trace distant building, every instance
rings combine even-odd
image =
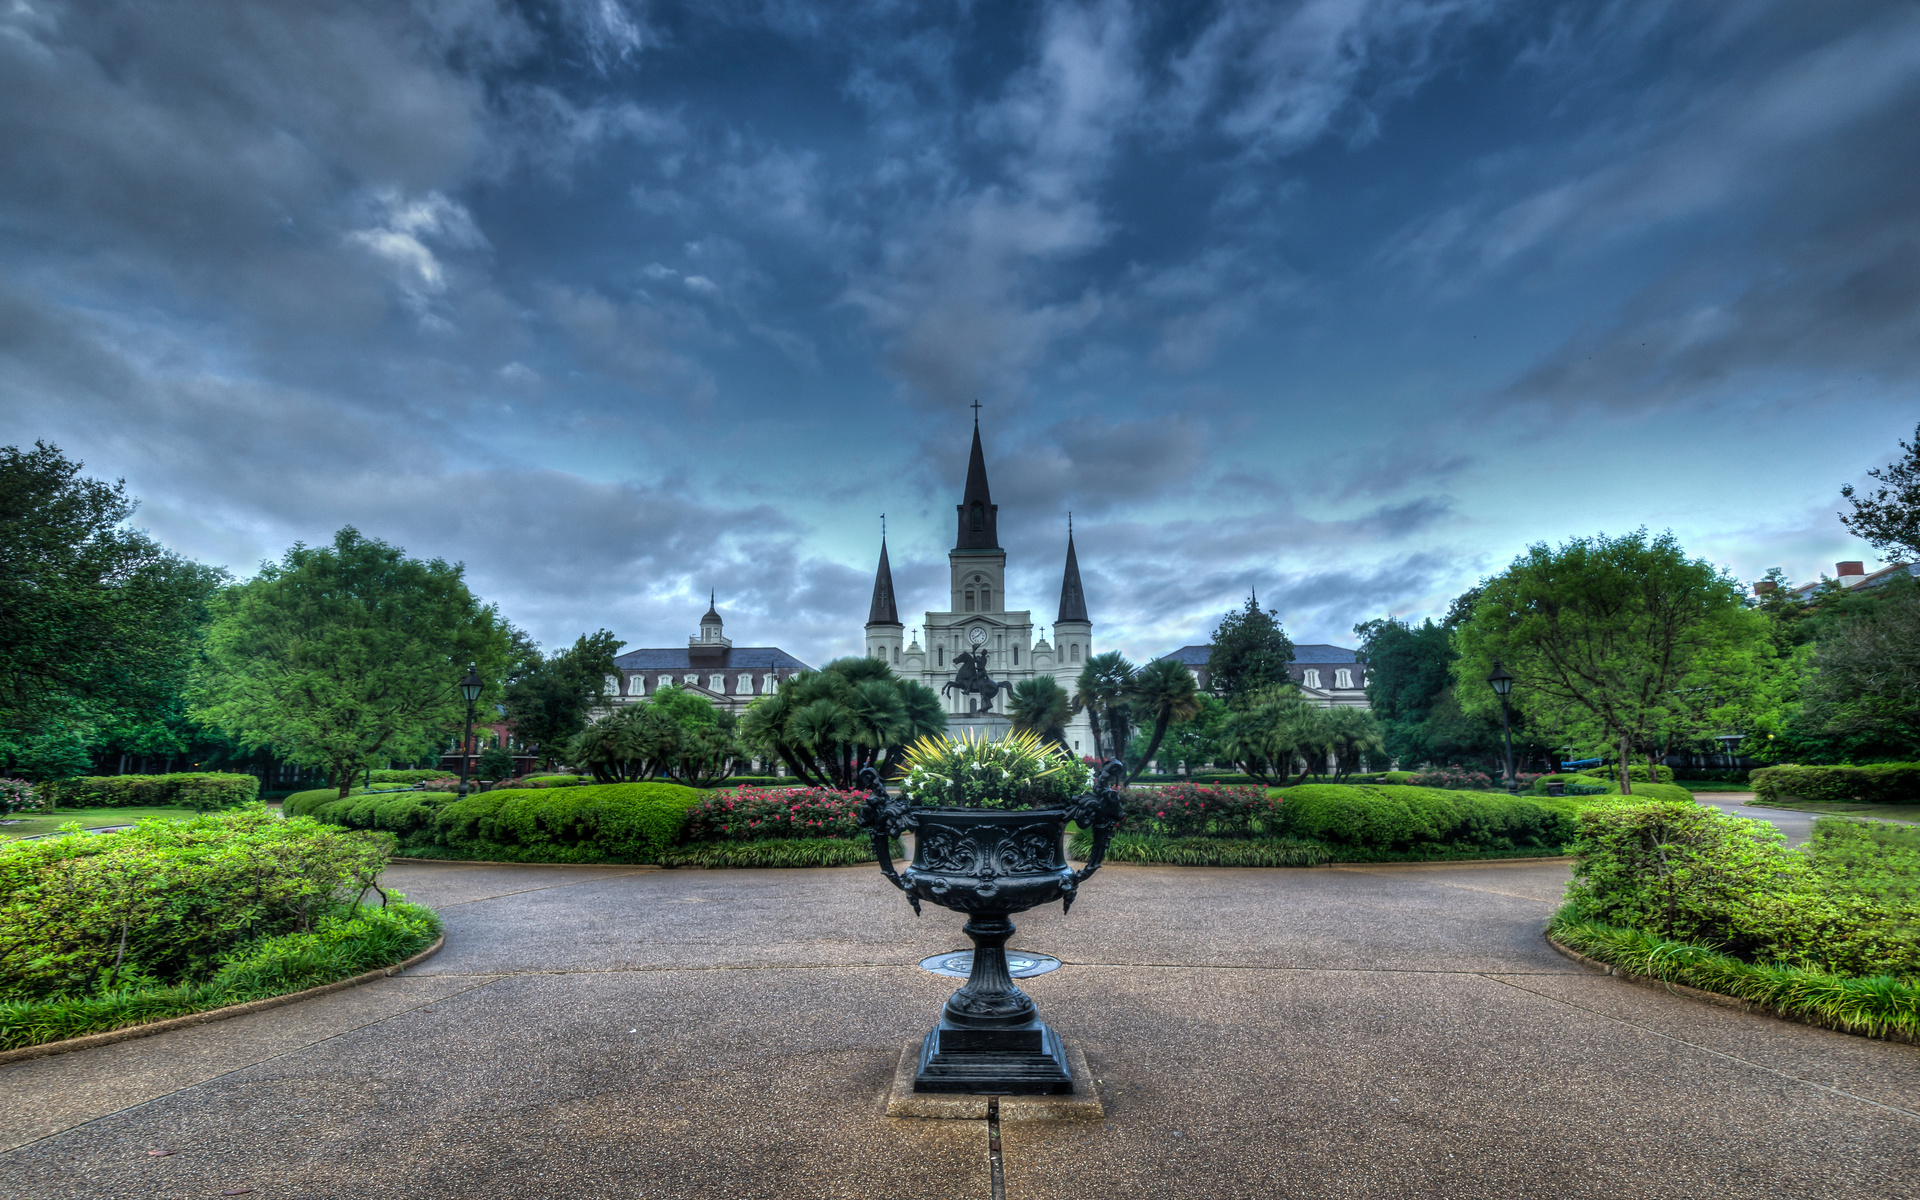
[[[754,697],[775,692],[779,682],[811,667],[778,647],[736,647],[724,636],[722,619],[710,597],[710,608],[700,621],[699,633],[683,647],[635,649],[617,656],[614,660],[620,674],[607,678],[607,694],[622,703],[637,701],[670,684],[689,690],[738,715]]]
[[[957,505],[956,545],[949,552],[950,582],[949,609],[924,611],[924,647],[917,630],[910,640],[900,619],[884,540],[881,548],[865,633],[867,654],[891,665],[896,674],[939,692],[957,677],[956,657],[964,652],[981,654],[992,679],[1015,684],[1051,675],[1069,694],[1094,651],[1093,628],[1069,524],[1059,602],[1051,643],[1042,631],[1036,641],[1032,610],[1010,610],[1005,583],[1007,556],[997,537],[997,506],[991,498],[979,427],[976,419],[961,503]],[[982,706],[977,695],[941,692],[948,713],[958,717],[975,711],[1006,714],[1009,696],[1001,691]],[[1088,753],[1093,745],[1087,714],[1076,712],[1065,730],[1069,746]]]
[[[1799,601],[1808,600],[1829,582],[1836,582],[1849,590],[1878,587],[1897,577],[1920,577],[1920,566],[1904,563],[1896,563],[1869,574],[1861,561],[1844,561],[1836,563],[1836,579],[1831,581],[1825,578],[1788,589],[1787,596]],[[1764,580],[1754,584],[1755,594],[1764,595],[1774,590],[1774,583]]]
[[[1291,676],[1308,700],[1324,707],[1370,707],[1365,691],[1365,667],[1355,650],[1324,644],[1307,644],[1294,646],[1294,659],[1288,667]],[[1161,657],[1179,662],[1195,675],[1198,687],[1204,691],[1210,687],[1210,681],[1206,665],[1211,655],[1212,645],[1188,645]]]

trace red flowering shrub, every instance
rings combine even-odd
[[[1270,800],[1262,788],[1242,786],[1218,786],[1178,783],[1164,786],[1131,788],[1122,794],[1128,833],[1154,833],[1170,836],[1247,837],[1265,833],[1263,819],[1279,805],[1279,800]]]
[[[1486,790],[1494,788],[1494,780],[1489,775],[1457,766],[1451,766],[1447,768],[1423,771],[1413,774],[1406,782],[1412,786],[1456,790]]]
[[[682,840],[688,843],[718,841],[742,842],[814,838],[852,838],[864,835],[855,822],[856,814],[869,796],[865,791],[836,792],[828,789],[798,787],[782,789],[744,788],[712,793],[690,809]]]

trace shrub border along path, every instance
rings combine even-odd
[[[1846,1034],[1908,1044],[1920,1044],[1916,1031],[1892,1025],[1878,1029],[1862,1028],[1859,1023],[1827,1016],[1809,1008],[1746,998],[1702,988],[1660,975],[1647,975],[1592,957],[1556,937],[1557,920],[1551,918],[1542,935],[1556,951],[1575,961],[1635,984],[1746,1012],[1758,1011],[1793,1022]],[[1751,972],[1759,983],[1762,970],[1701,948],[1684,947],[1712,958],[1738,972]],[[1684,977],[1689,973],[1685,963],[1675,963],[1667,973]],[[1648,938],[1678,947],[1684,944]],[[1920,1020],[1907,1022],[1920,1028]],[[1576,925],[1593,923],[1571,922]]]
[[[351,977],[289,993],[67,1039],[0,1051],[0,1064],[77,1051],[272,1009],[395,975],[430,958],[441,950],[445,942],[444,931],[431,945],[396,964],[367,971]]]

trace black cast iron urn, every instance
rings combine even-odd
[[[1003,1094],[1061,1094],[1075,1091],[1059,1036],[1039,1018],[1033,1001],[1012,982],[1004,949],[1016,928],[1009,916],[1059,899],[1069,912],[1080,885],[1098,870],[1122,811],[1118,788],[1125,778],[1125,764],[1112,759],[1094,776],[1091,789],[1061,807],[1033,809],[946,808],[917,805],[890,795],[872,767],[861,771],[860,784],[872,793],[857,819],[870,833],[878,863],[888,880],[905,892],[917,915],[922,899],[970,916],[963,930],[975,944],[970,978],[945,1004],[938,1024],[924,1042],[915,1091]],[[1066,863],[1063,831],[1070,820],[1093,833],[1093,845],[1086,866],[1076,872]],[[896,873],[888,843],[906,829],[916,831],[915,857],[903,873]]]

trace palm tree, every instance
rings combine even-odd
[[[1050,676],[1043,675],[1017,684],[1012,691],[1009,707],[1014,730],[1030,732],[1067,750],[1066,727],[1073,713],[1072,703],[1066,691]]]
[[[1091,657],[1076,680],[1076,690],[1073,699],[1074,711],[1087,711],[1092,729],[1095,755],[1102,758],[1102,730],[1104,726],[1106,746],[1112,757],[1123,757],[1131,732],[1131,721],[1127,703],[1135,668],[1118,650]]]
[[[1164,657],[1145,664],[1133,676],[1130,699],[1133,713],[1143,721],[1152,720],[1153,732],[1149,744],[1130,780],[1145,770],[1156,754],[1170,725],[1192,720],[1200,711],[1197,686],[1193,675],[1182,663]]]
[[[1312,752],[1323,747],[1321,710],[1304,699],[1295,688],[1283,685],[1264,690],[1249,697],[1246,706],[1229,714],[1221,740],[1226,754],[1241,771],[1272,785],[1276,774],[1280,786],[1288,786],[1295,757],[1306,754],[1310,770]]]
[[[1352,771],[1362,753],[1384,753],[1384,735],[1378,720],[1370,710],[1354,707],[1327,709],[1325,713],[1329,749],[1335,757],[1335,781]]]

